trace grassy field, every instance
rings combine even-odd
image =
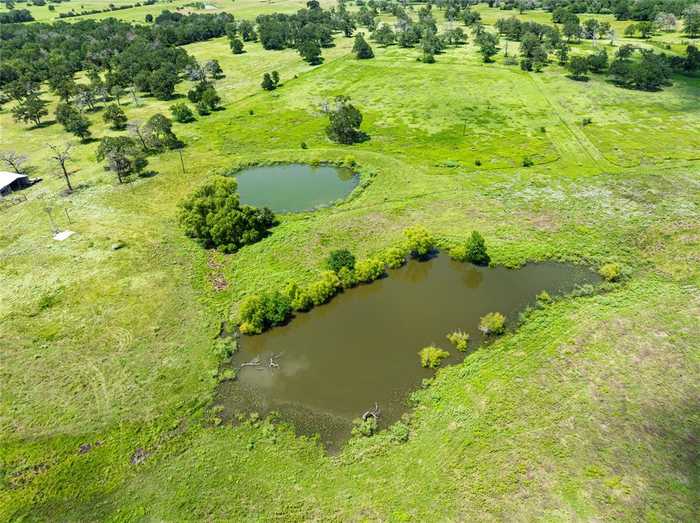
[[[225,38],[186,46],[200,60],[218,58],[226,76],[216,84],[226,109],[173,129],[184,142],[185,173],[173,151],[149,159],[157,175],[123,186],[94,159],[96,143],[76,146],[70,166],[77,191],[66,197],[45,145],[69,140],[58,123],[33,130],[13,122],[7,104],[0,113],[3,148],[26,152],[43,182],[24,192],[29,200],[0,212],[0,307],[1,373],[0,520],[180,520],[184,519],[287,520],[696,520],[700,486],[697,458],[700,357],[700,183],[700,82],[680,77],[659,93],[621,90],[595,75],[586,83],[570,81],[556,64],[537,75],[504,65],[502,53],[493,64],[481,64],[471,43],[438,56],[436,65],[417,63],[418,50],[374,47],[376,59],[358,62],[349,55],[353,40],[337,37],[322,66],[310,67],[292,50],[273,52],[248,43],[244,55],[232,56]],[[399,240],[404,227],[422,222],[445,244],[465,238],[475,228],[486,237],[494,263],[516,265],[532,260],[559,259],[597,265],[610,261],[622,263],[629,278],[600,294],[566,299],[534,312],[517,331],[469,355],[463,364],[441,370],[431,384],[413,394],[409,441],[399,445],[385,434],[351,442],[338,456],[328,457],[313,440],[294,437],[292,429],[265,421],[214,427],[211,406],[220,360],[213,348],[222,320],[236,320],[239,301],[249,293],[315,277],[331,249],[346,247],[363,257]],[[177,202],[214,174],[254,161],[342,161],[350,156],[357,162],[365,186],[346,202],[312,213],[284,216],[270,237],[231,256],[204,250],[184,237],[176,222]],[[338,94],[349,94],[362,112],[369,141],[349,148],[326,139],[320,103]],[[236,0],[224,8],[241,17],[298,7],[302,2],[269,3]],[[146,98],[123,105],[131,121],[168,111],[170,103]],[[283,85],[272,93],[259,88],[262,73],[279,70]],[[78,233],[62,243],[52,240],[47,206],[58,225]],[[99,111],[91,114],[95,138],[108,134]],[[121,18],[144,19],[136,9],[115,12]],[[131,464],[137,449],[143,449],[144,463]],[[228,285],[217,291],[211,282],[224,278]],[[530,168],[520,166],[525,155],[535,160]]]

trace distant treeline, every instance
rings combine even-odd
[[[107,8],[103,9],[82,10],[77,12],[72,10],[64,13],[59,13],[58,18],[66,18],[89,15],[108,12],[128,9],[145,5],[152,5],[156,3],[156,0],[146,0],[142,3],[138,2],[134,4],[117,5],[111,4]]]
[[[12,24],[30,21],[33,21],[34,19],[29,10],[25,9],[14,9],[7,12],[0,13],[0,24]]]
[[[165,11],[156,18],[154,25],[137,25],[111,18],[103,20],[83,20],[75,23],[57,22],[53,24],[9,25],[3,27],[0,52],[3,58],[0,68],[0,87],[5,98],[20,100],[45,80],[53,90],[60,91],[61,85],[72,82],[73,75],[79,71],[103,72],[109,87],[117,86],[126,87],[137,82],[143,87],[167,85],[169,91],[179,79],[179,75],[194,61],[180,45],[225,35],[226,25],[234,21],[232,15],[226,13],[184,15]]]

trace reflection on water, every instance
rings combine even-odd
[[[327,165],[315,166],[304,164],[282,164],[284,165],[262,166],[245,169],[236,174],[241,202],[256,207],[268,207],[275,212],[295,212],[313,209],[346,197],[358,183],[358,177],[349,169]]]
[[[222,384],[216,402],[224,406],[224,417],[231,417],[236,411],[255,411],[263,414],[275,411],[294,423],[300,433],[319,433],[328,447],[336,447],[349,436],[352,421],[378,402],[381,409],[383,426],[396,421],[406,409],[405,401],[408,393],[434,372],[420,367],[417,352],[426,345],[435,344],[452,353],[445,363],[457,363],[465,356],[452,347],[445,338],[447,333],[460,329],[470,334],[472,348],[483,340],[477,327],[480,317],[489,312],[500,311],[511,320],[544,289],[553,295],[573,289],[576,285],[598,281],[597,275],[585,268],[555,263],[531,264],[517,270],[478,267],[453,261],[446,256],[440,256],[429,261],[412,261],[405,267],[391,272],[387,278],[349,290],[335,298],[328,304],[298,315],[286,326],[275,328],[258,336],[242,336],[239,353],[234,356],[233,367],[257,358],[266,363],[273,356],[280,367],[244,367],[240,371],[238,380]]]

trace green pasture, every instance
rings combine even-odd
[[[472,42],[437,56],[435,65],[417,62],[418,50],[373,45],[376,59],[358,62],[351,55],[352,40],[338,36],[319,67],[307,66],[295,50],[269,51],[249,42],[243,55],[232,55],[225,37],[186,46],[199,61],[218,58],[226,76],[215,83],[225,108],[173,129],[184,142],[184,173],[176,151],[148,158],[155,175],[122,185],[94,159],[97,142],[79,144],[56,123],[35,129],[13,122],[8,104],[0,112],[1,147],[28,154],[40,183],[23,192],[29,200],[0,211],[0,379],[0,519],[5,520],[439,520],[693,520],[700,501],[696,449],[700,420],[695,403],[700,393],[700,271],[700,165],[700,82],[677,76],[673,85],[652,93],[621,89],[593,74],[589,82],[574,82],[554,63],[538,74],[505,65],[502,51],[493,64],[482,64]],[[410,440],[397,444],[386,434],[350,443],[338,456],[327,456],[313,440],[295,437],[291,428],[256,419],[238,426],[217,425],[212,404],[220,358],[214,349],[222,321],[236,321],[239,302],[249,294],[315,278],[331,249],[348,248],[362,258],[399,241],[405,226],[422,223],[446,246],[465,239],[475,228],[485,236],[494,263],[513,266],[535,260],[558,259],[598,266],[614,260],[625,267],[625,280],[592,295],[566,298],[528,315],[518,330],[469,354],[463,364],[441,370],[433,382],[415,393],[408,417]],[[363,183],[347,201],[320,211],[283,216],[269,237],[232,255],[204,250],[183,235],[176,221],[178,202],[213,175],[247,163],[346,161],[355,160]],[[326,139],[322,102],[347,94],[362,112],[369,141],[353,146],[340,146]],[[299,8],[302,2],[207,1],[240,17]],[[68,197],[45,144],[75,142],[70,168],[76,191]],[[130,121],[144,120],[175,102],[125,97],[121,103]],[[269,93],[259,88],[263,72],[279,71],[283,86]],[[113,13],[134,21],[169,4],[158,5]],[[89,114],[95,139],[110,134],[99,111]],[[56,226],[77,232],[63,243],[52,240],[49,213]],[[501,11],[479,8],[488,24]],[[143,464],[130,463],[138,448],[147,455]],[[190,84],[183,81],[176,90],[182,102]],[[526,155],[535,165],[522,167]]]

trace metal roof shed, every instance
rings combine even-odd
[[[30,185],[28,176],[23,174],[0,171],[0,194],[4,195],[16,190],[24,188]]]

